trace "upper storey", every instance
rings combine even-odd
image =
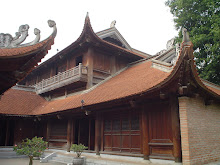
[[[25,79],[20,83],[22,85],[35,86],[37,93],[49,98],[54,98],[76,92],[85,89],[89,88],[110,76],[114,74],[118,71],[125,67],[130,63],[141,59],[149,57],[150,55],[131,48],[127,42],[119,32],[113,25],[108,29],[95,34],[91,26],[89,16],[87,15],[82,33],[76,41],[39,66]]]

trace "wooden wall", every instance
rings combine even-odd
[[[155,104],[149,105],[145,107],[145,110],[147,110],[149,129],[149,145],[150,153],[151,157],[158,158],[156,157],[172,158],[173,152],[173,145],[172,138],[173,140],[172,133],[172,124],[171,115],[169,107],[169,103],[163,103],[159,104]]]
[[[104,120],[103,146],[103,150],[106,151],[126,152],[129,153],[141,153],[142,146],[141,145],[141,135],[140,118],[140,114],[137,112],[127,112],[127,111],[123,113],[105,113]]]
[[[49,143],[49,147],[55,147],[62,148],[66,147],[67,143],[67,120],[61,120],[58,119],[50,121],[50,126]]]

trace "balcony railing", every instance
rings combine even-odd
[[[39,94],[42,93],[61,87],[65,85],[67,85],[73,82],[78,80],[78,79],[82,77],[82,74],[87,74],[87,67],[84,66],[83,67],[81,63],[79,65],[75,67],[70,69],[63,72],[60,72],[56,75],[47,79],[44,79],[40,82],[35,85],[36,92]]]

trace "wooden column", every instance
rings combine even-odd
[[[173,96],[170,96],[170,108],[171,112],[172,126],[173,143],[173,150],[175,161],[176,162],[181,162],[182,157],[181,156],[181,144],[180,129],[180,125],[179,112],[178,103],[178,99],[175,95],[171,95]]]
[[[66,66],[66,70],[69,70],[70,68],[70,63],[68,58],[67,57]]]
[[[46,141],[48,142],[47,147],[49,147],[49,144],[50,132],[51,123],[48,119],[47,124],[46,137]]]
[[[10,134],[9,127],[9,120],[7,120],[6,123],[6,133],[5,142],[5,146],[7,146],[9,141]]]
[[[54,76],[53,75],[53,67],[51,67],[50,72],[50,77]]]
[[[111,75],[115,74],[116,72],[116,57],[114,55],[110,57],[110,63]]]
[[[87,89],[91,88],[93,85],[93,63],[94,51],[92,47],[89,47],[87,52],[85,54],[85,58],[87,69],[87,79],[88,77],[87,82]]]
[[[71,132],[71,145],[74,144],[75,138],[75,121],[76,120],[72,119],[72,123]]]
[[[95,127],[95,147],[96,155],[100,155],[101,143],[101,117],[100,113],[98,113],[96,114]]]
[[[21,120],[17,120],[15,124],[14,135],[15,135],[14,138],[14,144],[18,145],[19,144],[22,142],[22,136],[23,130],[22,132],[23,126],[22,121]]]
[[[104,142],[103,144],[104,138],[104,121],[103,116],[102,114],[101,121],[101,146],[100,150],[103,151],[104,151]]]
[[[71,143],[71,139],[72,125],[72,120],[70,119],[68,120],[67,129],[67,152],[70,152]]]
[[[143,105],[142,110],[142,138],[143,150],[144,158],[145,160],[149,160],[150,151],[149,146],[149,133],[148,128],[149,130],[148,119],[147,112],[144,107]]]

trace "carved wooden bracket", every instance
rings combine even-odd
[[[186,96],[188,93],[188,86],[180,86],[178,91],[181,96]]]
[[[136,107],[136,101],[134,100],[130,100],[129,102],[131,107],[134,108]]]

